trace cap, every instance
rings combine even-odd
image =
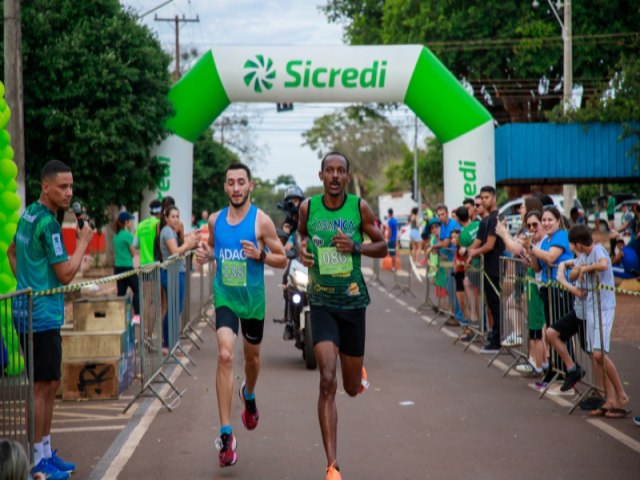
[[[431,227],[434,225],[441,225],[441,222],[436,218],[438,217],[432,217],[428,222],[428,226]]]
[[[149,210],[152,215],[155,215],[161,213],[162,207],[162,205],[160,201],[156,199],[153,199],[149,204]]]
[[[302,200],[305,198],[304,194],[302,190],[299,186],[295,185],[291,185],[286,188],[285,193],[284,200],[288,200],[292,198],[298,198]]]
[[[118,221],[122,223],[123,223],[134,218],[134,216],[129,213],[125,211],[123,211],[119,213],[118,217]]]

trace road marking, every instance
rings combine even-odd
[[[122,430],[126,427],[126,423],[121,425],[103,426],[96,426],[60,428],[51,428],[52,433],[67,433],[88,432],[107,431]]]
[[[605,433],[609,435],[615,439],[640,454],[640,442],[630,437],[616,429],[609,424],[602,420],[598,419],[587,419],[588,422]]]

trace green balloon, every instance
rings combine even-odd
[[[14,179],[10,179],[9,181],[5,183],[5,190],[10,192],[12,193],[16,193],[17,191],[18,186],[17,185],[17,181]]]
[[[6,146],[11,143],[11,138],[9,133],[5,128],[4,130],[0,130],[0,149],[2,149]]]
[[[5,294],[10,292],[11,285],[13,280],[11,276],[7,273],[3,272],[1,273],[0,274],[0,294]]]
[[[7,221],[7,222],[12,223],[18,224],[20,217],[20,213],[19,211],[15,211],[8,216]]]
[[[3,232],[8,239],[9,239],[9,243],[12,241],[15,236],[16,231],[17,229],[17,225],[12,223],[6,223],[3,228]]]
[[[8,159],[13,160],[14,158],[14,151],[10,144],[8,145],[3,148],[1,153],[0,154],[0,158]],[[0,113],[0,117],[2,116]]]
[[[4,97],[5,93],[5,90],[4,85],[1,81],[0,84],[0,97]]]
[[[4,224],[8,223],[8,221],[9,215],[5,214],[4,212],[0,211],[0,225],[4,225]]]
[[[4,212],[10,214],[19,209],[21,204],[20,199],[17,194],[12,192],[5,191],[0,194],[0,201],[4,208]]]
[[[0,158],[0,180],[5,182],[9,180],[17,178],[18,169],[16,163],[12,160],[8,158]],[[4,149],[2,151],[4,154]]]

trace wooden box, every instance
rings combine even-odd
[[[130,332],[128,328],[127,330],[121,330],[98,332],[87,332],[65,331],[61,332],[62,338],[63,362],[78,359],[107,358],[119,358],[122,354],[131,350]]]
[[[85,361],[63,362],[62,367],[62,396],[63,400],[71,400],[90,399],[94,400],[107,399],[116,399],[126,386],[120,384],[119,372],[121,359],[117,358],[89,360]]]
[[[131,321],[132,309],[129,297],[84,297],[75,301],[73,305],[73,318],[74,330],[80,332],[110,331],[127,329],[130,325]]]

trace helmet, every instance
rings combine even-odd
[[[285,190],[284,201],[287,201],[293,198],[299,198],[300,200],[304,200],[305,196],[302,190],[299,186],[295,185],[289,185]]]

